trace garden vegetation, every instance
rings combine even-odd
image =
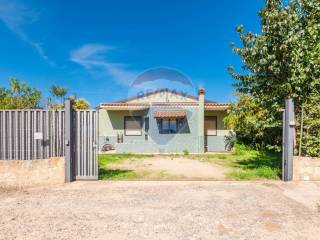
[[[246,144],[259,149],[272,149],[280,151],[282,143],[282,115],[281,111],[284,107],[285,99],[290,98],[294,99],[296,122],[296,154],[311,156],[320,156],[320,36],[320,0],[293,0],[284,2],[280,0],[265,0],[265,6],[259,13],[261,21],[261,33],[246,32],[243,25],[239,25],[236,30],[239,34],[241,44],[238,46],[232,42],[232,51],[241,58],[243,65],[241,70],[236,70],[231,66],[227,68],[236,80],[235,84],[238,100],[233,106],[230,114],[225,123],[234,129],[237,135],[238,142]]]
[[[56,109],[60,109],[64,108],[64,102],[66,98],[72,100],[74,109],[89,109],[89,102],[82,98],[78,98],[74,95],[67,96],[68,91],[66,87],[61,87],[54,85],[51,86],[51,96],[47,97],[46,101],[42,101],[42,95],[41,91],[15,78],[10,79],[9,87],[7,88],[0,86],[0,109],[34,109],[39,108]],[[55,101],[51,101],[53,97]]]

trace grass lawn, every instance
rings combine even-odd
[[[134,160],[148,157],[152,157],[154,155],[134,154],[130,154],[124,153],[122,154],[100,154],[99,157],[99,179],[104,180],[119,180],[124,179],[128,180],[133,179],[141,179],[148,175],[148,172],[138,172],[133,170],[121,169],[114,169],[110,168],[110,165],[114,163],[121,163],[127,160]]]
[[[237,145],[235,153],[227,154],[213,154],[191,155],[189,157],[197,159],[201,159],[201,161],[205,161],[224,166],[230,167],[231,171],[227,174],[227,178],[233,180],[247,180],[270,179],[274,179],[276,180],[281,178],[281,169],[282,165],[281,154],[269,151],[262,150],[260,151],[254,150],[242,145]]]
[[[280,179],[281,175],[281,157],[279,153],[273,153],[275,152],[253,150],[243,145],[237,145],[235,152],[228,154],[207,154],[185,155],[170,155],[175,158],[179,157],[202,162],[211,163],[215,165],[219,165],[229,169],[229,170],[226,174],[226,178],[232,180],[246,180],[269,179]],[[138,161],[146,158],[159,157],[159,155],[131,154],[99,154],[99,179],[106,180],[125,180],[148,179],[172,179],[177,180],[179,177],[167,175],[165,171],[155,172],[146,170],[140,171],[142,170],[115,168],[111,166],[115,164],[120,164],[124,162]]]

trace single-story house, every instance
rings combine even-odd
[[[110,103],[103,103],[98,107],[99,115],[99,145],[100,151],[103,147],[112,148],[117,152],[136,153],[180,153],[184,152],[195,153],[201,153],[215,151],[226,151],[225,136],[229,134],[230,130],[225,128],[223,120],[227,114],[231,104],[225,103],[219,103],[205,100],[205,89],[201,88],[198,92],[198,97],[191,96],[167,89],[163,89],[155,91],[136,97]]]

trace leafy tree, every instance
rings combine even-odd
[[[262,119],[258,118],[255,123],[261,131],[252,135],[253,142],[260,135],[267,137],[266,132],[271,126],[275,126],[274,132],[278,132],[277,126],[281,125],[281,116],[278,109],[283,108],[285,99],[290,97],[294,99],[295,105],[295,113],[298,118],[298,123],[301,113],[301,105],[305,102],[312,105],[320,101],[319,91],[320,89],[320,0],[293,0],[284,4],[279,0],[265,0],[265,7],[261,10],[259,14],[261,21],[261,33],[257,34],[250,32],[245,32],[242,25],[238,26],[236,30],[239,34],[242,45],[240,48],[233,45],[233,52],[242,59],[244,72],[240,73],[236,73],[231,66],[229,70],[237,81],[235,84],[237,92],[245,96],[250,96],[255,104],[263,110],[265,116]],[[276,137],[271,145],[280,147],[281,139],[281,133],[271,135]],[[247,111],[249,120],[252,113],[250,107]],[[238,121],[248,121],[246,117],[242,119],[239,117]],[[316,136],[319,129],[313,129]],[[269,142],[264,138],[264,142]],[[312,142],[311,138],[308,139]]]
[[[68,91],[66,87],[60,87],[56,85],[52,85],[51,88],[51,94],[55,97],[59,99],[60,99],[60,104],[63,105],[65,100],[65,96],[66,96]]]
[[[50,96],[48,99],[48,104],[49,108],[54,109],[62,109],[66,106],[64,105],[65,97],[65,96],[67,92],[67,88],[65,87],[58,87],[54,85],[52,85],[51,90],[52,94],[56,97],[64,98],[62,99],[64,100],[60,99],[60,102],[53,103],[52,104]],[[87,108],[88,110],[90,105],[89,102],[82,98],[78,99],[75,93],[74,94],[67,97],[68,100],[72,101],[74,110],[81,109],[86,110]]]
[[[10,78],[10,88],[0,87],[0,109],[31,109],[40,107],[41,93],[40,91],[36,89],[31,87],[25,83],[20,81],[15,78]],[[67,93],[67,87],[59,87],[52,84],[51,89],[52,94],[61,101],[52,103],[51,96],[47,96],[47,108],[54,109],[64,109],[64,100]],[[77,99],[75,94],[67,98],[74,102],[73,103],[74,109],[89,109],[90,103],[83,98]]]
[[[4,88],[0,88],[0,108],[3,109],[15,109],[38,108],[41,98],[41,93],[40,91],[36,89],[31,87],[23,82],[21,82],[15,78],[11,78],[10,81],[10,88],[8,89]]]
[[[302,144],[302,153],[303,153],[310,156],[320,156],[320,107],[319,100],[320,92],[316,93],[314,93],[307,98],[304,104],[305,113],[303,129]],[[298,140],[300,137],[300,132],[298,132]]]
[[[231,111],[228,115],[224,120],[225,125],[230,129],[235,129],[237,134],[237,140],[240,142],[255,148],[260,149],[267,148],[277,150],[281,150],[277,146],[281,145],[281,140],[276,137],[281,134],[281,126],[268,121],[268,117],[267,110],[258,105],[254,100],[252,96],[248,95],[240,95],[238,101],[231,106]],[[277,113],[278,115],[281,113]]]
[[[9,92],[8,90],[4,88],[0,88],[0,108],[3,109],[7,109],[8,102],[9,98]]]
[[[79,99],[75,99],[74,103],[73,104],[73,108],[76,110],[85,110],[89,109],[90,105],[88,101],[84,99],[80,98]]]
[[[76,110],[85,110],[89,109],[90,105],[88,101],[83,98],[79,98],[79,100],[76,95],[77,94],[74,94],[68,97],[68,98],[73,104],[73,109]]]
[[[74,94],[68,97],[68,98],[73,104],[73,109],[76,110],[85,110],[89,109],[90,105],[88,101],[82,98],[77,99],[76,94]]]

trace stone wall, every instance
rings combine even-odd
[[[52,184],[63,183],[65,182],[65,162],[64,157],[55,157],[55,158],[36,160],[0,160],[0,187],[21,187]]]
[[[296,180],[309,181],[307,180],[319,181],[320,179],[320,158],[302,157],[294,157],[293,166],[293,179]]]

